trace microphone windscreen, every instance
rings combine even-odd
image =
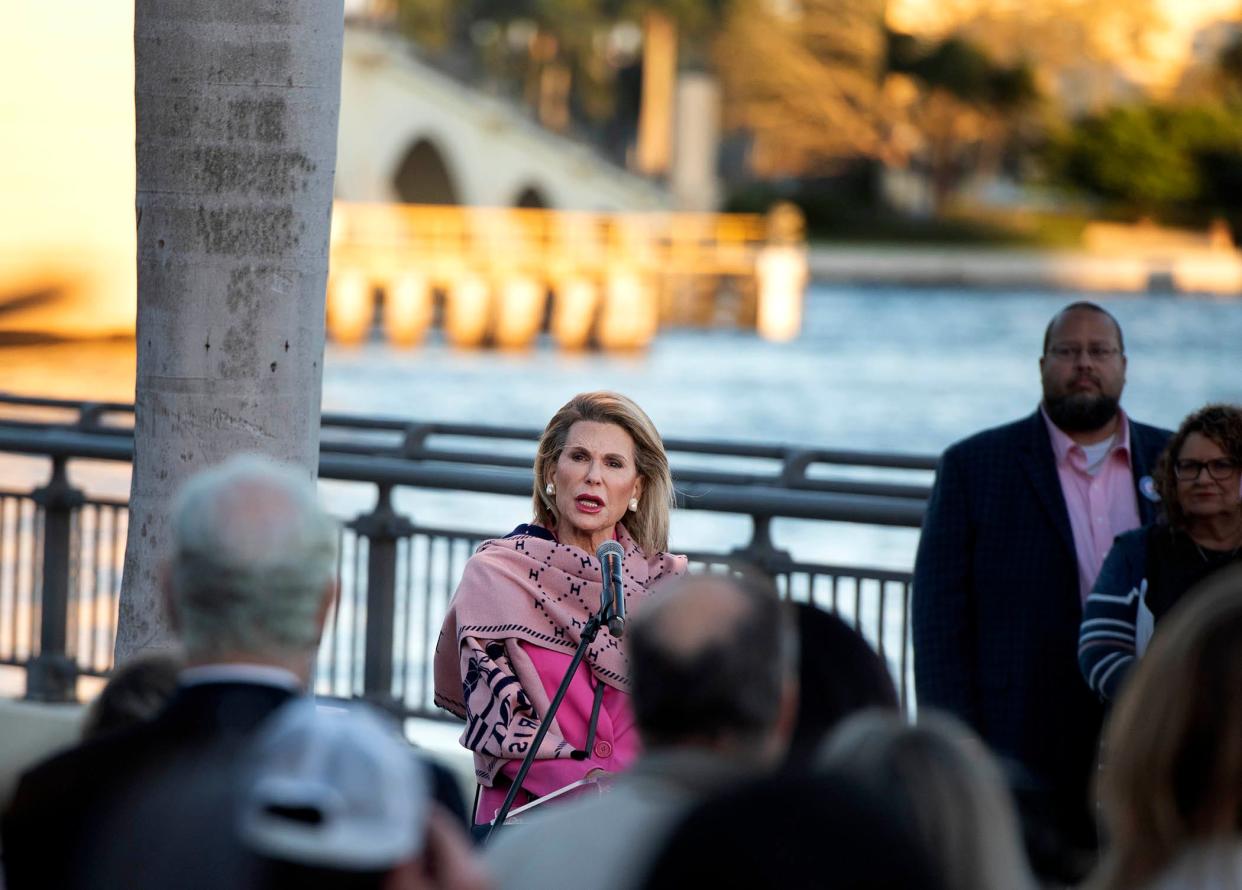
[[[598,548],[596,552],[597,557],[602,563],[607,556],[612,556],[618,559],[622,559],[624,554],[624,549],[616,540],[608,540],[601,544]]]

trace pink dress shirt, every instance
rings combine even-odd
[[[1131,464],[1128,420],[1123,411],[1118,411],[1118,430],[1113,445],[1094,476],[1088,473],[1084,449],[1052,422],[1041,405],[1041,410],[1049,432],[1062,491],[1067,508],[1076,552],[1081,600],[1085,603],[1101,567],[1117,535],[1140,525],[1137,498]]]
[[[585,760],[563,758],[534,761],[515,802],[516,807],[585,777],[588,772],[597,768],[616,773],[626,769],[640,753],[640,741],[635,726],[628,695],[606,684],[603,696],[594,745]],[[580,751],[585,746],[596,681],[584,663],[579,665],[573,681],[554,718],[563,738]],[[553,698],[572,659],[572,655],[519,642],[535,666],[549,699]],[[489,822],[499,810],[510,787],[510,782],[498,782],[494,787],[483,787],[475,820],[479,823]],[[520,769],[521,760],[511,760],[502,768],[500,774],[512,780]]]

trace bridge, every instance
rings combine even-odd
[[[607,161],[589,147],[542,128],[513,104],[458,82],[420,60],[411,44],[396,34],[358,24],[347,26],[344,41],[336,187],[337,198],[352,201],[616,211],[657,210],[670,206],[669,194],[649,181]]]

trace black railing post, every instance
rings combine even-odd
[[[367,579],[363,693],[365,697],[383,706],[391,706],[393,697],[393,674],[396,601],[397,547],[399,540],[413,534],[413,523],[392,508],[392,485],[380,484],[375,508],[370,513],[359,516],[350,523],[350,527],[368,542]]]
[[[26,698],[34,700],[56,702],[72,701],[76,699],[77,664],[67,653],[67,638],[71,557],[71,534],[73,513],[84,501],[83,493],[71,485],[68,479],[65,458],[53,458],[53,473],[47,485],[34,491],[31,498],[43,509],[44,522],[42,582],[40,617],[40,651],[28,664]]]
[[[776,548],[771,539],[771,517],[755,514],[751,516],[753,527],[751,540],[744,546],[730,551],[729,558],[734,561],[742,563],[751,568],[762,572],[775,582],[775,576],[783,571],[787,571],[792,559],[788,551]]]

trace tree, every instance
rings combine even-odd
[[[1149,44],[1166,23],[1158,0],[1131,0],[1122,4],[1111,0],[1041,0],[1035,3],[1024,0],[939,0],[935,5],[894,2],[889,24],[897,30],[916,32],[929,41],[941,41],[955,36],[985,49],[989,57],[1004,66],[1024,62],[1030,66],[1040,92],[1062,103],[1073,114],[1096,110],[1112,103],[1149,59]],[[923,11],[918,17],[903,13],[904,8]],[[930,17],[933,23],[918,21]]]
[[[883,0],[803,0],[797,3],[778,4],[757,0],[735,0],[716,45],[718,68],[726,91],[726,123],[751,132],[754,144],[751,167],[762,176],[797,175],[830,171],[849,159],[880,156],[884,148],[881,86],[886,55]]]
[[[1010,66],[999,65],[972,43],[955,35],[929,47],[907,35],[892,33],[889,39],[889,77],[909,77],[914,85],[903,104],[891,103],[890,114],[920,134],[910,147],[910,152],[927,170],[932,188],[933,204],[937,213],[942,212],[964,177],[972,173],[992,172],[999,168],[1001,154],[1016,133],[1021,116],[1039,98],[1031,71],[1023,62]]]
[[[1174,221],[1205,221],[1209,216],[1236,215],[1242,199],[1242,109],[1224,104],[1177,105],[1160,103],[1147,103],[1116,107],[1087,118],[1060,132],[1049,147],[1049,166],[1056,181],[1094,197],[1127,215],[1158,215]]]
[[[134,456],[127,541],[116,649],[118,661],[144,648],[166,645],[169,633],[159,591],[159,567],[169,543],[168,512],[171,495],[189,475],[236,452],[258,452],[296,466],[313,477],[317,468],[326,273],[338,115],[343,14],[342,0],[251,0],[245,3],[214,4],[181,0],[137,0],[135,15],[138,303]]]

